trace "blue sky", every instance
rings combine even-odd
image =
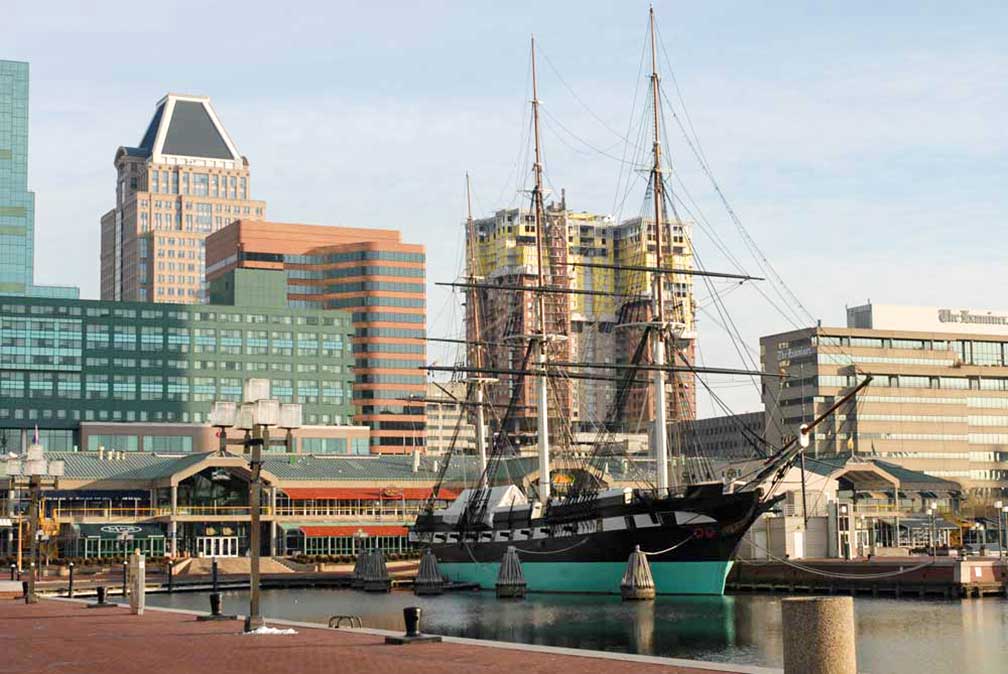
[[[534,31],[540,46],[540,96],[549,119],[543,136],[549,183],[566,189],[571,208],[612,213],[621,165],[593,148],[617,155],[630,119],[646,25],[646,2],[292,3],[238,2],[163,3],[156,11],[140,3],[10,3],[0,27],[0,57],[31,62],[30,186],[37,192],[37,282],[80,284],[84,297],[97,297],[99,216],[114,205],[114,149],[138,142],[157,100],[168,90],[209,95],[240,150],[252,162],[252,196],[267,200],[270,220],[400,228],[408,240],[428,246],[430,281],[449,280],[459,266],[464,172],[472,171],[478,215],[517,203],[515,177],[528,110],[528,35]],[[898,2],[798,3],[658,3],[656,7],[663,44],[707,160],[740,219],[813,317],[841,325],[844,303],[881,302],[1004,308],[1008,128],[1005,124],[1008,10],[1003,4]],[[713,229],[754,273],[758,271],[679,134],[670,129],[671,160]],[[753,351],[759,336],[793,327],[753,290],[744,287],[725,298]],[[741,364],[720,330],[700,314],[701,353],[708,363]],[[445,291],[431,287],[431,334],[450,334],[457,313]],[[726,381],[721,391],[739,411],[758,406],[753,389],[743,382]],[[695,241],[710,269],[726,267],[707,236],[698,231]],[[638,211],[644,195],[639,188],[628,197],[624,216]]]

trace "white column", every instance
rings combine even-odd
[[[667,407],[665,370],[655,369],[653,373],[654,402],[655,406],[655,417],[653,437],[656,465],[656,487],[663,496],[667,491],[669,486],[667,432]],[[657,368],[665,367],[665,348],[664,341],[659,335],[653,339],[653,362]]]
[[[478,381],[476,383],[476,442],[480,463],[480,468],[484,475],[487,467],[487,454],[485,430],[484,404],[484,394],[482,382]]]
[[[270,527],[270,552],[271,556],[277,556],[277,523],[276,518],[277,496],[277,489],[275,486],[271,486],[270,491],[270,512],[271,516]]]
[[[544,371],[546,360],[546,345],[544,341],[540,343],[537,361],[542,372],[537,377],[538,396],[537,405],[538,448],[539,452],[539,487],[538,491],[540,502],[544,504],[548,501],[551,491],[550,465],[548,427],[548,393],[547,378]]]
[[[176,520],[177,514],[177,499],[178,501],[177,485],[172,485],[170,489],[171,495],[171,517],[169,525],[170,541],[170,548],[172,557],[178,557],[177,536],[177,524]]]

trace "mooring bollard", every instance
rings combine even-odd
[[[167,591],[172,594],[173,590],[173,560],[168,559],[166,563],[167,585]]]
[[[22,580],[22,589],[23,593],[22,597],[27,603],[29,592],[29,584],[27,580]]]
[[[209,596],[211,611],[209,615],[196,616],[198,621],[211,621],[234,620],[238,619],[236,615],[224,615],[222,612],[222,598],[219,589],[218,562],[215,556],[211,564],[211,592]]]
[[[783,599],[781,603],[783,646],[784,674],[856,674],[855,626],[853,612],[853,599],[849,597],[804,597]]]
[[[420,620],[423,610],[419,607],[405,607],[403,611],[404,622],[406,630],[404,636],[387,636],[385,640],[386,644],[392,644],[401,645],[413,643],[423,643],[440,642],[442,637],[434,635],[423,635],[420,629]]]
[[[416,595],[440,595],[443,591],[444,579],[439,570],[437,558],[428,547],[422,556],[417,575],[414,582],[414,591]]]
[[[15,582],[17,573],[17,568],[16,564],[12,563],[10,565],[10,580]]]
[[[646,556],[637,545],[629,557],[627,565],[621,584],[621,595],[624,600],[650,600],[655,598],[656,590],[652,574]]]
[[[512,546],[508,546],[501,562],[496,582],[496,598],[525,598],[527,585],[516,548]]]
[[[68,579],[68,597],[73,599],[74,591],[74,564],[72,561],[68,563],[69,578]]]
[[[96,590],[97,598],[97,602],[89,604],[88,603],[87,608],[101,608],[114,607],[114,604],[106,602],[107,594],[106,586],[97,586]]]

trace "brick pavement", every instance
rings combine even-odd
[[[427,674],[464,671],[468,674],[553,674],[570,670],[582,674],[710,674],[713,670],[547,653],[539,653],[455,643],[386,646],[381,636],[324,629],[298,628],[297,636],[241,635],[241,622],[211,623],[197,622],[194,616],[148,609],[142,617],[132,616],[126,607],[90,611],[82,603],[45,600],[30,606],[9,599],[0,603],[0,672],[16,674],[164,674],[168,673],[233,674],[313,674],[346,672],[357,674]]]

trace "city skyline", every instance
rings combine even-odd
[[[105,31],[115,32],[128,14],[112,3],[87,20],[68,9],[61,20],[16,7],[3,57],[33,63],[28,187],[37,193],[37,279],[42,283],[79,283],[84,297],[98,297],[96,220],[113,197],[111,157],[166,90],[210,96],[257,171],[257,192],[278,220],[403,229],[403,236],[429,246],[431,269],[458,270],[462,254],[465,170],[473,172],[477,217],[520,203],[512,175],[521,150],[527,103],[528,33],[535,31],[542,48],[540,96],[544,101],[547,177],[555,192],[565,187],[573,209],[612,213],[618,164],[589,148],[609,150],[618,139],[610,129],[626,129],[637,76],[646,12],[640,7],[591,5],[541,9],[533,19],[527,7],[399,9],[402,20],[390,27],[365,8],[277,21],[254,3],[228,33],[213,35],[223,54],[239,42],[255,41],[263,47],[236,59],[210,58],[190,50],[171,59],[126,60],[93,42]],[[998,41],[1005,10],[971,6],[970,13],[938,7],[868,12],[856,6],[817,16],[785,6],[768,9],[684,8],[657,3],[663,41],[705,154],[735,211],[811,314],[828,324],[843,325],[843,304],[881,302],[999,307],[985,231],[999,231],[1008,141],[999,120],[1006,94],[988,85],[1005,66]],[[731,296],[740,327],[753,350],[760,335],[786,330],[790,324],[769,312],[745,310],[759,296],[746,290]],[[734,228],[694,168],[682,175],[720,235],[734,236]],[[443,291],[428,280],[431,335],[458,333]],[[182,6],[152,29],[130,25],[133,38],[155,43],[175,34],[189,15]],[[699,317],[700,359],[731,362],[731,347]],[[730,386],[723,392],[738,411],[755,408],[759,396]],[[198,43],[225,16],[208,8],[206,22],[181,39]],[[708,268],[724,267],[703,240],[696,244]],[[893,259],[901,250],[913,250],[912,260]],[[681,146],[672,161],[687,167]]]

